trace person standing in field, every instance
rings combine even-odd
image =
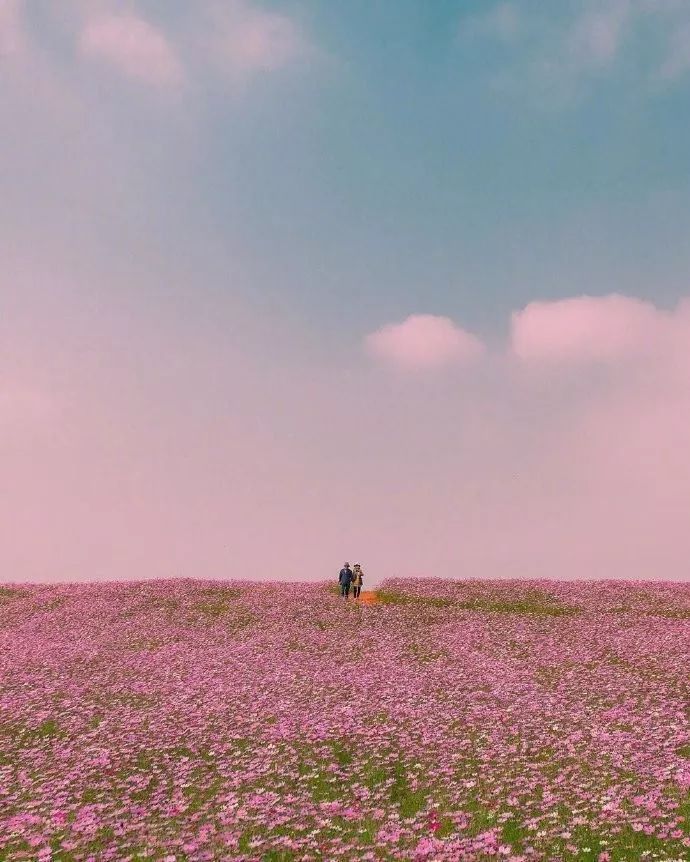
[[[353,573],[348,562],[346,562],[341,570],[339,574],[339,581],[341,596],[348,598],[351,584],[352,583]]]
[[[363,571],[360,564],[355,564],[354,566],[352,582],[353,588],[353,594],[355,599],[359,598],[361,592],[363,581]]]

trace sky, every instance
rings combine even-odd
[[[335,577],[344,560],[361,562],[371,584],[390,576],[689,579],[690,573],[690,5],[684,0],[434,0],[275,0],[0,0],[0,580],[21,582],[177,577],[318,580]]]

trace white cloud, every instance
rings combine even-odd
[[[80,35],[79,45],[83,55],[103,60],[111,64],[128,77],[142,81],[149,85],[165,87],[179,85],[184,79],[184,71],[173,46],[162,32],[146,20],[130,12],[101,15],[87,20]]]

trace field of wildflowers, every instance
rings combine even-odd
[[[121,584],[0,587],[0,860],[248,860],[573,860],[690,860],[690,584],[388,581],[373,605],[341,600],[329,586],[257,585],[179,580]]]

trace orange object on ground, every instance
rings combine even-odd
[[[360,603],[369,605],[378,603],[379,599],[377,593],[373,591],[367,591],[361,593],[358,600]]]

